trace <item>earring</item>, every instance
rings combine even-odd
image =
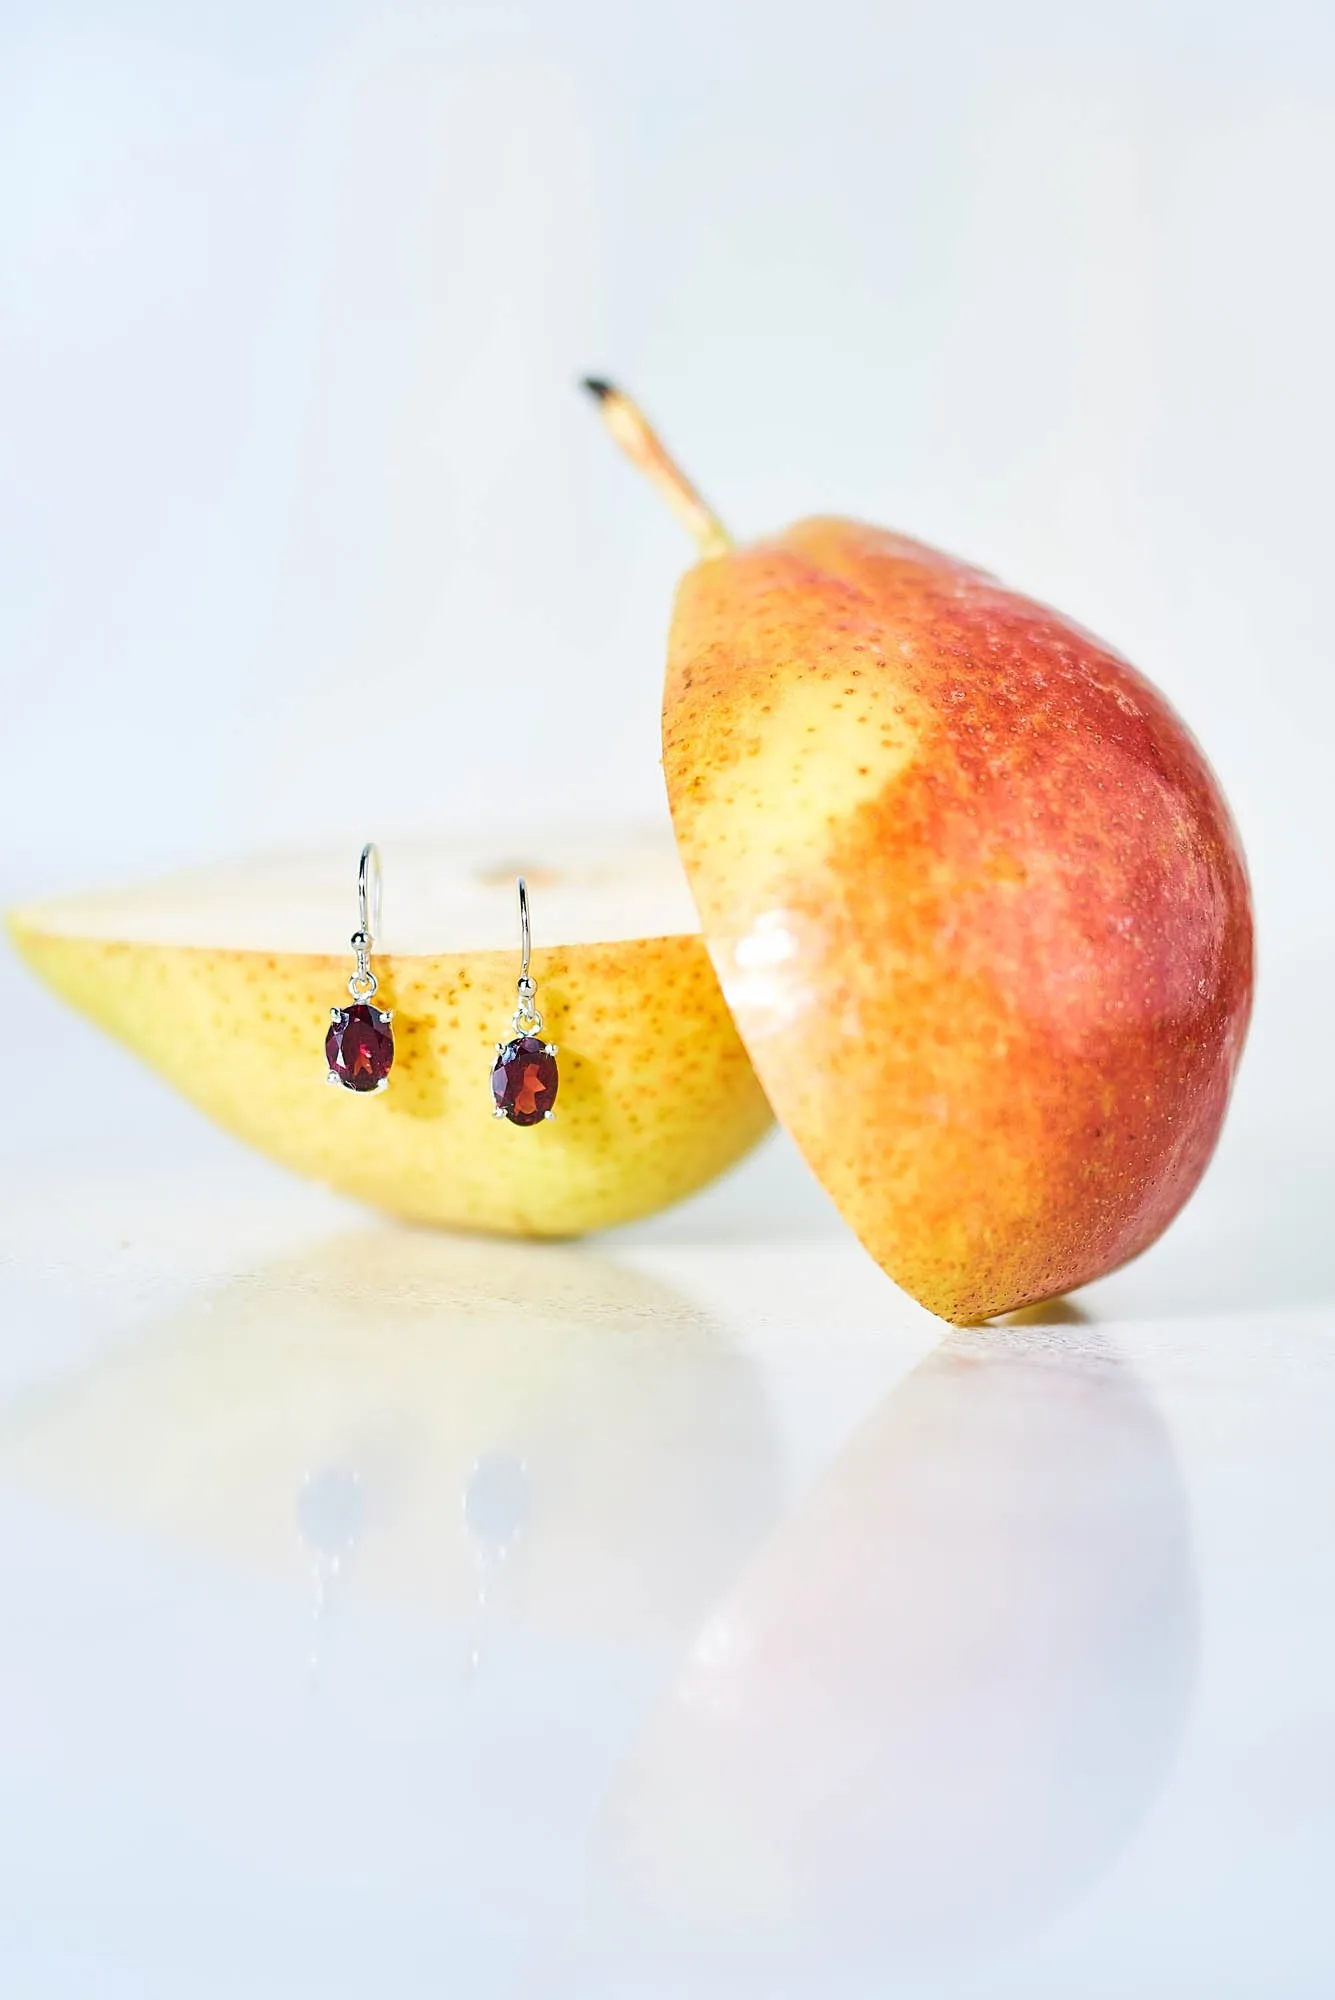
[[[325,1044],[329,1082],[357,1092],[384,1091],[394,1056],[392,1014],[370,1005],[379,985],[370,967],[370,956],[381,921],[382,887],[379,850],[369,842],[361,852],[358,871],[358,927],[350,939],[357,966],[348,979],[348,990],[354,1003],[351,1007],[333,1007]]]
[[[558,1086],[557,1047],[541,1040],[542,1018],[535,1005],[535,984],[529,973],[531,940],[528,894],[524,877],[517,880],[521,941],[521,967],[517,985],[517,1005],[513,1018],[514,1038],[496,1044],[497,1055],[490,1075],[495,1117],[527,1127],[552,1117]]]

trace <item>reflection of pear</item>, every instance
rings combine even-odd
[[[684,1638],[774,1516],[777,1474],[767,1408],[751,1366],[726,1346],[700,1312],[655,1281],[575,1247],[507,1244],[384,1229],[339,1238],[230,1286],[86,1375],[11,1413],[0,1439],[0,1479],[167,1537],[201,1542],[235,1561],[304,1575],[313,1557],[336,1562],[356,1548],[340,1589],[390,1594],[418,1607],[472,1615],[480,1565],[503,1559],[507,1615],[649,1641]]]
[[[912,1957],[969,1954],[1051,1915],[1110,1861],[1160,1785],[1182,1726],[1196,1632],[1183,1498],[1166,1434],[1129,1372],[1092,1336],[1071,1356],[1040,1330],[951,1340],[886,1401],[703,1629],[685,1669],[620,1782],[608,1816],[611,1862],[641,1918],[648,1912],[702,1947],[742,1923],[747,1953],[761,1940],[789,1966],[829,1955],[865,1971]]]

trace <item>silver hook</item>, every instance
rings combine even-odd
[[[531,940],[531,926],[527,884],[522,876],[517,879],[521,942],[521,968],[516,988],[517,1006],[513,1019],[516,1033],[538,1035],[542,1026],[542,1017],[535,1004],[535,983],[530,974]]]
[[[359,925],[350,940],[356,959],[356,969],[348,981],[349,992],[358,1003],[373,999],[379,984],[370,967],[370,953],[380,930],[382,899],[382,878],[379,850],[373,842],[368,842],[361,851],[358,870],[358,899]]]
[[[368,841],[361,851],[358,872],[359,929],[369,945],[374,943],[380,934],[382,910],[382,874],[379,850],[375,843]]]

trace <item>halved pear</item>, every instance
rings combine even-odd
[[[537,851],[396,848],[386,851],[384,938],[374,953],[378,1007],[394,1010],[395,1061],[387,1089],[364,1095],[328,1087],[324,1043],[331,1008],[347,1004],[356,913],[356,852],[290,857],[192,873],[123,892],[51,901],[11,912],[8,925],[22,957],[64,998],[135,1051],[221,1125],[285,1165],[403,1219],[522,1235],[567,1237],[644,1216],[696,1190],[747,1152],[770,1123],[769,1108],[718,987],[676,855],[668,841],[542,842]],[[511,1035],[519,960],[514,877],[526,873],[533,907],[533,972],[546,1035],[560,1050],[557,1117],[527,1130],[493,1119],[489,1077],[497,1042]]]

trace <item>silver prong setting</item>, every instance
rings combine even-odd
[[[544,1122],[555,1120],[556,1116],[554,1109],[549,1109],[544,1114]]]
[[[325,1081],[327,1085],[337,1086],[342,1087],[342,1080],[333,1070],[329,1070],[326,1074]]]
[[[377,1094],[385,1091],[388,1087],[389,1081],[388,1077],[382,1077],[375,1083],[375,1090]]]
[[[499,1106],[494,1106],[492,1115],[494,1119],[503,1120],[507,1117],[503,1108]]]
[[[554,1057],[559,1053],[558,1045],[549,1042],[544,1045],[546,1055]]]

